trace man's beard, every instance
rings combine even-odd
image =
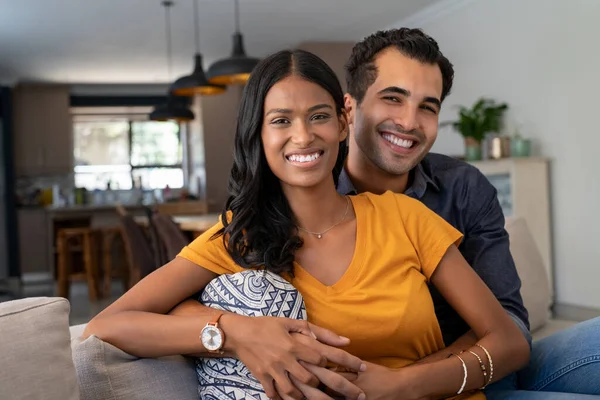
[[[371,163],[384,172],[391,175],[404,175],[414,168],[424,157],[428,151],[427,141],[425,135],[421,132],[417,130],[407,131],[398,126],[387,123],[383,123],[372,129],[360,129],[364,134],[355,135],[355,140],[360,150]],[[414,148],[412,153],[408,155],[395,154],[391,149],[386,149],[384,144],[378,142],[386,140],[381,136],[380,131],[385,131],[392,132],[414,137],[415,145],[418,148]]]

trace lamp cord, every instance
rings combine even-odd
[[[170,12],[170,8],[174,3],[171,1],[164,1],[163,4],[165,6],[166,36],[167,61],[168,80],[169,78],[170,80],[172,71],[172,60],[171,37],[171,29]]]
[[[200,43],[199,22],[198,0],[194,0],[194,23],[195,37],[196,53],[199,54],[200,52]]]
[[[240,33],[240,29],[239,10],[239,1],[237,0],[235,0],[234,3],[235,24],[236,33]]]

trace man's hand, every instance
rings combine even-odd
[[[345,378],[350,379],[354,379],[353,383],[361,389],[365,393],[368,400],[390,400],[394,399],[409,400],[425,400],[418,397],[413,391],[411,381],[410,367],[396,369],[392,369],[375,364],[367,363],[367,368],[365,372],[359,372],[356,378],[353,373],[342,372],[338,373]]]

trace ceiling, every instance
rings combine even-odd
[[[0,82],[7,83],[23,80],[74,83],[164,83],[191,72],[194,49],[193,0],[176,0],[171,12],[173,49],[173,65],[170,77],[167,70],[164,8],[158,0],[0,0]],[[261,58],[271,52],[306,41],[355,41],[372,32],[390,25],[438,1],[432,0],[240,0],[241,29],[244,35],[247,54]],[[227,57],[231,50],[231,35],[234,29],[233,0],[199,0],[200,20],[200,49],[204,56],[204,69],[219,58]]]

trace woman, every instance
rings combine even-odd
[[[482,281],[466,263],[456,246],[462,235],[415,199],[389,192],[382,195],[340,196],[334,187],[345,157],[348,127],[343,110],[343,93],[334,73],[321,59],[309,53],[297,50],[279,52],[263,60],[255,69],[242,96],[235,140],[234,164],[229,183],[230,196],[220,222],[184,249],[177,258],[148,276],[90,322],[84,336],[92,334],[136,356],[153,357],[174,354],[194,354],[209,357],[230,357],[240,360],[261,384],[267,397],[330,398],[314,387],[320,382],[352,399],[453,397],[456,393],[469,396],[475,390],[501,378],[525,365],[530,351],[526,340]],[[279,317],[251,317],[190,303],[173,308],[217,279],[250,270],[266,270],[268,274],[283,277],[301,293],[310,323]],[[427,284],[430,280],[479,337],[477,345],[445,360],[428,363],[414,363],[444,347]],[[346,373],[337,374],[338,367],[355,373],[346,381]],[[468,398],[484,398],[478,391]]]

